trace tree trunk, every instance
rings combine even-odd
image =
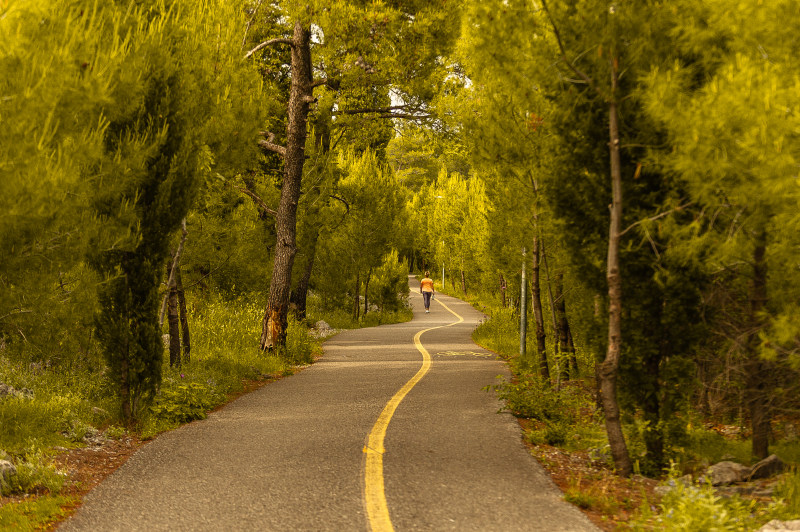
[[[769,363],[761,358],[758,349],[760,341],[758,336],[763,326],[763,320],[761,316],[767,301],[767,284],[766,245],[766,233],[763,229],[757,234],[753,257],[753,276],[751,286],[749,320],[751,332],[748,337],[746,347],[746,356],[748,357],[746,391],[752,429],[752,454],[759,459],[767,458],[769,451],[769,441],[771,422],[771,414],[768,401],[770,375],[772,370]]]
[[[353,307],[353,319],[357,321],[359,319],[360,311],[360,274],[357,272],[355,280],[354,294]]]
[[[364,310],[363,315],[366,316],[369,307],[368,300],[368,288],[371,277],[371,266],[365,279],[364,290]]]
[[[502,301],[502,307],[505,308],[507,307],[507,303],[506,294],[507,284],[501,272],[499,276],[500,282],[500,289]]]
[[[532,297],[532,304],[536,329],[537,347],[537,351],[539,359],[539,368],[540,374],[544,383],[549,386],[550,382],[550,375],[546,349],[546,336],[544,327],[543,312],[541,300],[540,277],[540,243],[538,237],[534,235],[532,249],[531,285]]]
[[[262,323],[260,346],[262,350],[274,349],[285,345],[288,320],[288,311],[291,283],[291,274],[296,252],[296,217],[301,188],[301,183],[303,172],[309,105],[313,100],[312,74],[310,44],[310,31],[297,22],[294,27],[291,61],[291,86],[288,107],[287,141],[284,159],[284,177],[276,219],[276,243],[268,303]]]
[[[461,283],[463,295],[466,296],[467,294],[467,288],[466,283],[465,274],[464,270],[461,270]]]
[[[178,311],[178,304],[177,287],[174,279],[169,287],[168,300],[168,321],[169,339],[170,367],[181,366],[180,325]]]
[[[617,378],[621,349],[622,321],[622,284],[619,261],[620,236],[622,212],[622,187],[618,114],[616,98],[618,78],[617,57],[613,55],[611,76],[612,86],[611,100],[609,104],[609,124],[612,201],[610,212],[609,237],[607,264],[607,277],[609,300],[608,345],[606,357],[599,367],[599,375],[606,429],[609,443],[617,472],[620,476],[627,477],[632,474],[632,465],[622,430],[619,408],[617,398]]]
[[[182,364],[188,364],[190,361],[190,352],[191,350],[190,335],[188,320],[188,316],[185,297],[185,293],[183,288],[180,267],[177,268],[176,275],[176,285],[179,308],[179,313],[181,328],[181,340],[183,348]]]
[[[574,342],[570,327],[567,321],[566,327],[568,339],[568,345],[567,345],[569,356],[571,371],[573,378],[578,378],[580,375]]]
[[[548,292],[548,296],[551,313],[552,323],[554,335],[557,337],[558,323],[555,307],[555,301],[546,253],[543,241],[539,243],[540,253],[544,263],[545,268]],[[559,350],[560,345],[558,341],[553,341],[555,366],[554,370],[556,377],[556,389],[560,389],[560,380],[561,372],[560,368],[561,360],[561,354]]]
[[[555,277],[555,310],[557,318],[557,327],[556,334],[559,347],[558,350],[560,356],[559,361],[560,379],[567,382],[570,378],[569,365],[570,367],[569,348],[569,326],[567,321],[565,303],[563,289],[563,273],[558,273]]]
[[[290,295],[290,302],[294,305],[296,318],[301,321],[305,319],[307,314],[307,297],[310,280],[313,270],[319,236],[319,231],[316,231],[312,240],[308,248],[308,254],[306,256],[302,275],[295,288]]]

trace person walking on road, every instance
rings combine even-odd
[[[430,313],[430,302],[435,292],[434,285],[434,281],[430,277],[430,272],[426,270],[425,274],[425,278],[422,279],[420,283],[420,293],[423,295],[424,305],[426,313]]]

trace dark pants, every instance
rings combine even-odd
[[[426,310],[428,310],[430,306],[431,297],[433,293],[431,292],[424,291],[422,293],[424,301],[424,306]]]

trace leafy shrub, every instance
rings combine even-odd
[[[558,391],[553,388],[542,383],[537,375],[527,374],[519,377],[517,382],[505,383],[495,386],[500,399],[505,401],[505,409],[517,417],[547,422],[575,423],[580,419],[582,410],[587,401],[585,394],[578,386],[567,386]]]
[[[405,307],[409,296],[408,273],[408,265],[398,259],[398,251],[394,250],[383,258],[381,266],[374,271],[372,277],[369,288],[371,295],[370,299],[383,311],[398,311]]]
[[[519,350],[519,319],[512,308],[501,308],[492,310],[490,319],[480,323],[473,333],[472,337],[475,342],[491,350],[508,357],[516,355]]]
[[[47,460],[44,454],[40,450],[35,450],[26,455],[24,460],[16,464],[16,473],[10,475],[7,482],[0,487],[3,495],[8,495],[14,493],[26,493],[37,491],[44,491],[54,494],[59,493],[66,479],[66,474],[58,470],[52,462]]]
[[[785,520],[800,519],[800,470],[793,468],[779,483],[775,490],[775,497],[781,501],[782,507],[780,513],[780,518]]]
[[[181,382],[162,389],[156,397],[154,404],[150,408],[152,414],[158,419],[174,424],[179,424],[206,418],[208,412],[221,402],[223,396],[211,385],[194,382]]]
[[[780,499],[770,505],[763,505],[754,500],[743,499],[737,495],[730,497],[718,495],[710,484],[688,485],[675,480],[676,470],[673,465],[668,483],[672,489],[663,496],[657,513],[653,513],[646,501],[630,523],[633,530],[658,530],[680,532],[691,530],[740,531],[755,530],[772,519],[780,519],[785,520],[794,518],[800,504],[798,497],[800,485],[800,478],[795,471],[786,477],[776,491],[776,495],[783,494],[791,499],[791,503]]]

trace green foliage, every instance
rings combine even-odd
[[[472,337],[475,342],[504,356],[509,357],[519,354],[519,318],[515,313],[514,309],[510,308],[500,308],[493,310],[489,319],[481,322],[473,333]]]
[[[34,450],[27,453],[22,460],[16,461],[16,473],[11,475],[6,483],[0,487],[2,495],[7,495],[17,493],[24,493],[43,492],[51,494],[58,494],[64,484],[67,474],[57,469],[54,463],[48,460],[47,456],[40,450]]]
[[[44,495],[31,500],[16,502],[11,502],[0,506],[0,529],[7,530],[13,530],[21,532],[31,532],[45,529],[50,524],[61,520],[69,514],[68,508],[77,502],[76,497]]]
[[[154,402],[150,407],[151,414],[164,423],[178,425],[200,419],[205,419],[209,411],[215,406],[221,402],[222,397],[212,385],[195,382],[165,382],[163,387],[157,395]]]
[[[784,476],[776,487],[775,492],[775,498],[781,501],[782,505],[780,511],[781,515],[780,518],[784,520],[791,520],[800,518],[800,471],[795,465],[789,473]]]
[[[709,484],[697,486],[684,484],[673,479],[668,482],[672,488],[662,499],[658,512],[654,514],[645,502],[636,517],[630,523],[632,530],[645,530],[684,531],[689,530],[746,531],[755,530],[768,521],[774,518],[779,518],[784,515],[781,502],[765,506],[759,505],[757,501],[744,499],[738,496],[724,497],[716,494],[713,487]]]
[[[87,417],[85,405],[81,404],[81,398],[73,395],[55,395],[45,400],[40,399],[8,398],[0,400],[0,449],[16,455],[21,455],[28,451],[33,443],[44,448],[55,445],[68,445],[68,438],[63,434],[68,434],[74,421],[82,415]]]

